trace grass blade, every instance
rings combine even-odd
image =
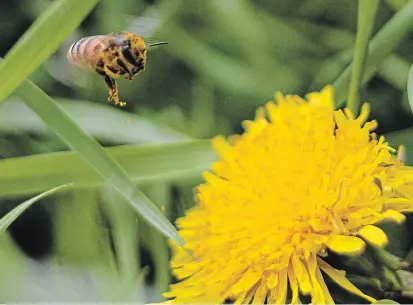
[[[33,204],[43,198],[53,194],[70,185],[68,184],[64,185],[62,185],[55,188],[51,189],[36,196],[20,204],[0,219],[0,234],[4,233],[11,224],[27,209]]]
[[[116,255],[117,266],[120,276],[120,281],[122,281],[124,285],[130,285],[139,273],[140,265],[139,240],[139,226],[131,206],[124,204],[120,206],[116,204],[125,200],[115,192],[114,193],[112,188],[103,188],[102,194],[104,198],[103,202],[105,208],[108,212],[107,215],[110,222],[111,232],[113,241],[113,245]]]
[[[0,84],[0,103],[4,101],[21,83],[45,61],[51,54],[53,54],[66,38],[82,21],[98,2],[98,0],[55,0],[42,15],[38,18],[24,35],[18,41],[6,56],[4,61],[0,66],[0,78],[2,81]]]
[[[114,159],[110,157],[94,138],[84,132],[56,102],[32,82],[26,79],[21,85],[16,92],[26,103],[48,126],[51,130],[67,144],[70,148],[78,153],[86,163],[104,178],[108,184],[121,194],[121,196],[133,206],[144,219],[159,230],[168,237],[182,244],[183,240],[179,236],[175,228],[169,221],[143,193],[136,189],[126,172]]]
[[[406,83],[408,82],[408,78],[409,74],[410,64],[409,60],[399,55],[393,54],[387,57],[382,63],[378,72],[381,78],[394,87],[398,89],[403,92],[406,91]]]
[[[158,232],[150,228],[143,226],[142,232],[147,232],[146,236],[147,236],[149,240],[148,247],[151,252],[155,267],[155,287],[157,288],[157,292],[161,294],[162,292],[167,291],[170,282],[169,265],[169,248],[168,241]],[[171,188],[169,184],[165,183],[147,185],[144,189],[144,191],[155,204],[162,205],[165,210],[165,214],[167,215],[171,212],[168,210],[172,209],[171,194]],[[146,237],[142,237],[143,240]]]
[[[162,181],[172,181],[177,182],[187,179],[200,179],[202,171],[209,169],[212,162],[216,161],[216,156],[208,140],[198,140],[186,143],[133,145],[126,145],[108,148],[104,150],[125,169],[135,184],[145,184]],[[80,188],[101,187],[105,185],[105,179],[86,164],[76,152],[59,152],[12,158],[0,160],[0,196],[22,196],[44,191],[58,185],[73,182],[75,186]]]
[[[408,3],[390,19],[370,41],[366,64],[365,72],[361,82],[364,84],[372,77],[383,61],[398,45],[408,32],[412,29],[413,23],[413,0]],[[338,107],[342,105],[348,92],[353,65],[349,65],[342,73],[334,83],[336,107]]]
[[[103,216],[99,207],[99,203],[97,193],[95,189],[77,189],[71,191],[65,196],[60,196],[59,203],[53,211],[54,224],[53,229],[55,256],[55,262],[59,264],[74,267],[97,264],[101,264],[116,271],[116,265],[111,246],[110,236],[106,230],[102,228]]]
[[[216,161],[216,156],[208,140],[199,140],[186,143],[139,145],[125,145],[116,147],[106,148],[106,152],[124,168],[135,184],[151,183],[162,181],[171,181],[178,182],[189,179],[200,179],[202,171],[209,169],[212,162]],[[85,163],[76,152],[56,152],[44,154],[0,160],[0,196],[16,196],[29,195],[47,190],[58,185],[73,182],[75,186],[80,188],[101,187],[105,185],[105,179]]]
[[[359,0],[358,5],[358,27],[356,39],[356,43],[354,56],[352,73],[350,83],[347,106],[354,116],[357,116],[359,112],[359,90],[361,83],[364,69],[368,46],[368,44],[373,27],[375,18],[379,4],[379,0]]]
[[[407,85],[407,91],[409,104],[413,114],[413,64],[410,68],[408,76]]]
[[[177,142],[190,140],[190,137],[169,127],[158,124],[147,118],[133,114],[105,104],[93,104],[86,101],[64,100],[55,100],[81,128],[98,140],[118,144],[149,143],[155,142],[158,143]],[[0,117],[0,131],[9,133],[26,132],[42,134],[49,133],[47,126],[28,106],[16,99],[6,103],[1,106]]]

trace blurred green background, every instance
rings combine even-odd
[[[172,222],[193,204],[193,187],[201,182],[201,174],[216,157],[207,141],[192,141],[241,132],[241,120],[252,118],[257,107],[272,99],[276,91],[302,95],[334,82],[351,62],[357,27],[357,0],[285,0],[281,1],[247,0],[209,0],[205,1],[173,0],[102,0],[52,57],[31,75],[30,79],[60,104],[74,120],[105,147],[128,144],[111,150],[113,155],[154,203],[165,209],[165,214]],[[101,180],[72,154],[56,153],[67,150],[67,146],[50,132],[45,124],[14,94],[0,107],[0,191],[1,201],[0,210],[3,215],[25,199],[62,183],[75,182],[78,186],[65,193],[54,195],[33,206],[11,225],[9,232],[0,238],[0,301],[157,301],[171,279],[168,270],[169,251],[166,238],[138,219],[137,213],[127,206],[114,212],[122,200],[106,190]],[[145,37],[149,42],[166,41],[170,44],[149,51],[146,70],[137,75],[132,82],[118,81],[121,99],[129,104],[120,109],[107,101],[107,87],[100,76],[73,68],[67,63],[66,54],[69,45],[82,37],[127,29]],[[413,60],[413,37],[411,31],[387,58],[376,67],[377,71],[361,89],[361,100],[371,102],[371,117],[379,121],[377,133],[386,135],[393,146],[406,144],[408,165],[413,162],[413,118],[407,95],[407,81],[410,66]],[[45,0],[2,0],[0,4],[0,56],[4,57],[17,40],[53,1]],[[408,256],[413,240],[411,220],[404,225],[389,228],[396,236],[387,249],[402,257]],[[375,22],[373,35],[409,1],[399,0],[381,1]]]

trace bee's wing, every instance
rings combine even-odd
[[[123,37],[127,34],[129,33],[126,31],[115,31],[117,32],[112,32],[109,34],[107,35],[113,38],[116,38]]]
[[[160,26],[162,21],[158,18],[148,17],[143,16],[134,19],[129,23],[128,30],[131,32],[135,33],[140,36],[141,36],[146,40],[154,36],[155,36],[157,30]]]
[[[122,45],[127,41],[126,39],[126,35],[129,33],[125,31],[121,31],[119,32],[114,32],[107,35],[108,41],[107,39],[107,44],[110,46],[117,46]]]
[[[141,36],[148,42],[152,38],[158,36],[157,31],[180,10],[182,6],[181,3],[183,1],[160,1],[158,5],[151,6],[143,12],[141,16],[137,18],[133,16],[128,22],[129,26],[127,28],[128,30]]]

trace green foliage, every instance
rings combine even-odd
[[[149,183],[156,183],[160,181],[184,182],[190,179],[198,180],[202,171],[209,169],[211,162],[217,160],[208,140],[197,140],[183,143],[140,145],[125,145],[105,149],[127,172],[134,182],[138,184]],[[83,162],[79,155],[73,152],[57,152],[53,153],[0,160],[0,196],[14,196],[25,195],[46,190],[57,185],[73,182],[75,186],[80,188],[101,187],[105,185],[105,180]],[[43,177],[37,180],[36,177]]]
[[[407,33],[411,30],[413,23],[411,16],[413,13],[413,2],[409,2],[389,20],[371,40],[370,42],[369,49],[365,66],[365,73],[361,83],[364,83],[372,77],[381,63],[400,43]],[[348,66],[336,81],[334,84],[336,91],[336,102],[339,106],[345,98],[350,81],[351,70],[352,66]]]
[[[408,76],[407,89],[408,96],[409,102],[410,107],[411,107],[413,113],[413,64],[410,68]]]
[[[46,197],[55,193],[68,186],[69,185],[62,185],[64,186],[59,186],[42,193],[20,204],[0,219],[0,234],[3,234],[12,223],[26,210],[33,204]]]
[[[149,223],[155,227],[168,237],[173,239],[179,243],[183,243],[175,229],[170,223],[159,211],[147,197],[136,188],[124,169],[113,159],[108,155],[95,139],[86,133],[48,96],[39,88],[31,82],[26,79],[16,92],[26,103],[47,125],[50,129],[68,145],[71,149],[75,151],[98,173],[103,177],[110,187],[114,189],[142,215]],[[6,58],[4,64],[8,63]]]
[[[32,26],[20,39],[14,46],[7,55],[5,61],[0,67],[0,79],[4,80],[0,83],[0,102],[2,102],[33,72],[52,54],[53,54],[66,38],[81,22],[88,14],[98,2],[98,0],[57,0],[40,16]]]
[[[377,11],[379,4],[379,0],[359,0],[358,11],[358,25],[354,57],[352,74],[348,96],[348,109],[356,116],[358,115],[360,106],[359,97],[359,89],[361,85],[364,68],[367,52],[368,44],[373,27]]]
[[[171,223],[193,205],[193,187],[202,182],[202,173],[218,158],[212,149],[210,139],[216,135],[239,133],[242,119],[252,119],[256,107],[262,105],[278,91],[302,95],[332,83],[335,88],[337,107],[341,107],[348,96],[353,110],[363,101],[371,102],[372,118],[379,121],[378,134],[384,134],[392,147],[405,144],[408,164],[413,164],[413,117],[411,109],[413,92],[412,51],[413,1],[401,0],[374,1],[366,0],[317,1],[295,0],[270,1],[238,0],[185,1],[181,0],[137,1],[58,0],[44,1],[20,0],[14,4],[0,3],[0,53],[5,59],[0,66],[0,169],[0,195],[4,206],[15,205],[40,192],[44,196],[67,184],[65,193],[45,199],[43,214],[52,218],[53,246],[47,253],[46,264],[35,266],[53,278],[58,291],[40,288],[50,286],[46,276],[31,276],[28,259],[5,233],[0,238],[0,265],[4,284],[0,289],[0,301],[158,301],[171,279],[168,266],[170,255],[165,235],[179,239]],[[146,36],[148,41],[168,41],[168,47],[150,50],[145,71],[137,75],[133,82],[119,80],[120,94],[127,106],[120,109],[107,102],[107,89],[101,76],[75,69],[68,64],[65,57],[69,44],[85,36],[127,30]],[[361,271],[365,276],[349,275],[351,279],[383,297],[382,282],[368,274],[375,270],[393,284],[393,267],[378,270],[373,260],[354,260],[345,263]],[[410,219],[398,228],[383,226],[391,235],[387,256],[399,263],[398,256],[410,253],[413,247],[412,222]],[[29,233],[28,220],[44,223],[43,219],[33,212],[34,206],[9,227],[23,225]],[[33,198],[9,213],[7,225],[33,202]],[[334,296],[339,303],[354,300],[339,290]],[[39,249],[47,233],[31,237]],[[387,298],[377,302],[384,304],[397,303]],[[149,221],[141,222],[136,210]],[[86,278],[91,278],[91,284],[83,284]]]

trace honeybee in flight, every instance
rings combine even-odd
[[[168,44],[165,42],[160,42],[147,45],[142,37],[129,32],[119,32],[106,35],[99,35],[86,37],[72,44],[68,51],[67,56],[69,62],[78,67],[96,71],[99,75],[103,76],[106,83],[109,88],[109,101],[113,101],[117,105],[126,105],[119,100],[118,88],[115,79],[123,75],[128,80],[132,80],[133,76],[139,72],[145,69],[148,47],[164,44]]]

